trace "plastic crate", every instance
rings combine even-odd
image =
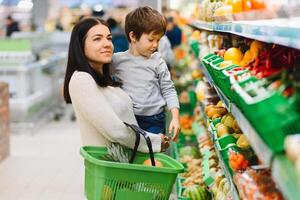
[[[226,135],[222,137],[218,138],[217,142],[218,141],[217,145],[218,144],[219,145],[220,149],[224,149],[225,148],[229,145],[232,144],[236,144],[237,139],[234,136],[230,134],[228,135]]]
[[[217,83],[218,81],[218,79],[216,75],[217,73],[215,69],[216,66],[219,66],[220,63],[224,61],[224,59],[218,56],[216,59],[212,60],[209,64],[208,71],[214,82]]]
[[[233,172],[229,164],[229,152],[232,148],[232,150],[237,150],[238,148],[236,144],[232,143],[228,145],[224,148],[221,148],[219,144],[218,143],[216,144],[222,158],[224,162],[225,166],[228,170],[231,176],[233,175]]]
[[[258,81],[254,78],[251,78],[233,85],[235,92],[237,93],[240,100],[240,106],[244,113],[244,114],[251,123],[258,133],[266,143],[273,152],[282,152],[284,149],[284,140],[287,135],[296,133],[300,131],[300,122],[299,117],[294,108],[289,102],[286,98],[285,98],[279,93],[275,91],[271,91],[264,88],[264,81]],[[254,94],[250,95],[250,89],[245,86],[250,83],[253,83],[253,90],[260,90],[265,91],[265,94],[261,94],[256,96]]]
[[[180,115],[184,115],[186,114],[190,116],[193,116],[194,110],[196,106],[197,102],[197,98],[196,94],[193,90],[189,90],[188,92],[189,102],[187,103],[180,103]]]
[[[202,58],[202,62],[209,73],[211,73],[211,68],[210,64],[211,62],[221,58],[221,57],[218,56],[212,53],[211,53],[207,55]]]
[[[222,82],[221,81],[222,78],[224,78],[224,74],[221,72],[226,69],[230,69],[235,67],[236,66],[232,65],[222,68],[219,67],[220,65],[224,60],[224,59],[220,57],[220,58],[212,62],[211,63],[211,68],[212,72],[211,75],[214,81],[218,87],[220,87]]]
[[[227,68],[222,71],[222,75],[219,76],[219,84],[218,86],[230,101],[235,103],[234,91],[233,90],[231,86],[230,77],[233,76],[238,76],[249,72],[249,71],[235,65],[231,65],[233,66]]]
[[[85,193],[88,200],[121,200],[128,199],[141,200],[139,199],[148,200],[168,200],[170,194],[172,190],[172,187],[175,182],[178,173],[183,172],[183,167],[179,162],[164,154],[159,153],[155,154],[155,159],[159,160],[165,167],[155,167],[142,165],[143,161],[149,158],[149,154],[137,153],[137,154],[134,164],[113,162],[101,160],[101,157],[106,154],[107,151],[105,147],[95,147],[85,146],[80,149],[81,154],[85,160]]]

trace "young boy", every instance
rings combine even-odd
[[[122,88],[129,94],[133,102],[134,111],[138,123],[141,128],[152,133],[161,133],[165,134],[165,119],[164,106],[167,105],[172,114],[172,119],[169,128],[169,133],[173,133],[173,140],[176,141],[180,131],[179,116],[179,104],[177,95],[166,64],[157,51],[159,40],[165,34],[166,28],[166,23],[164,17],[157,11],[147,6],[138,8],[127,14],[125,21],[125,30],[127,38],[130,44],[129,50],[124,52],[116,53],[113,57],[112,65],[115,76],[123,82]]]

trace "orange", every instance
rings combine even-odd
[[[239,64],[243,59],[243,54],[240,49],[236,48],[233,48],[235,47],[229,49],[225,52],[224,56],[224,60],[229,60],[233,61],[234,64],[239,65]]]
[[[143,165],[148,166],[152,166],[151,159],[148,159],[144,161],[143,164]],[[163,167],[163,164],[159,161],[155,159],[154,158],[155,162],[155,166],[158,167]]]
[[[244,12],[243,11],[243,7],[242,0],[232,0],[233,12],[234,13]]]
[[[242,1],[243,7],[243,11],[248,11],[252,9],[252,4],[250,0],[244,0]]]
[[[255,9],[262,9],[266,8],[265,4],[264,4],[263,0],[251,0],[252,8]]]

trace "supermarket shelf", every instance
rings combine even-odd
[[[231,175],[228,170],[222,157],[217,147],[215,142],[213,142],[216,153],[221,167],[227,180],[229,181],[231,189],[232,196],[234,200],[240,200],[239,195],[236,188]],[[201,112],[206,122],[208,120],[207,116],[204,113],[204,106],[201,102],[200,105]],[[213,134],[212,134],[210,129],[208,126],[209,135],[211,140],[214,141]]]
[[[210,75],[205,67],[201,64],[200,63],[200,67],[209,83],[212,87],[214,87],[219,97],[225,105],[226,109],[230,111],[231,111],[230,102],[226,97],[216,85]]]
[[[225,164],[225,163],[220,153],[220,152],[217,147],[215,142],[212,143],[214,143],[214,147],[220,164],[222,171],[223,171],[226,178],[229,182],[230,184],[232,196],[234,200],[238,200],[240,199],[236,188],[231,175]],[[214,140],[213,135],[212,133],[208,134],[210,135],[212,141]],[[210,128],[209,131],[211,131]]]
[[[206,22],[194,20],[190,25],[195,28],[204,30],[229,33],[239,35],[244,37],[253,39],[258,40],[269,43],[273,43],[291,47],[294,48],[300,49],[300,25],[299,23],[300,17],[292,17],[294,18],[278,19],[265,20],[245,21],[241,21],[223,22],[217,23],[219,22]]]
[[[231,108],[232,108],[231,112],[237,121],[241,129],[245,135],[248,139],[252,147],[260,159],[265,165],[270,166],[272,161],[272,157],[273,155],[270,149],[269,148],[261,138],[256,131],[251,125],[249,122],[240,110],[233,104],[231,104]]]
[[[231,112],[237,121],[241,129],[249,141],[256,154],[264,164],[270,166],[272,161],[272,157],[273,155],[271,151],[255,130],[247,119],[235,104],[230,102],[230,101],[216,85],[213,81],[210,75],[206,69],[202,64],[200,64],[200,68],[202,69],[210,84],[210,85],[214,87],[218,94],[218,95],[225,105],[229,112]]]
[[[300,195],[299,191],[300,185],[300,177],[296,171],[295,166],[288,160],[286,156],[282,155],[279,155],[275,157],[272,167],[272,175],[275,181],[281,192],[282,192],[286,199],[291,199],[289,200],[296,199],[300,199]]]

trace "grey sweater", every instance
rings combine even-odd
[[[133,56],[127,49],[127,51],[114,54],[113,58],[112,67],[112,71],[115,76],[122,81],[123,85],[122,88],[131,98],[133,102],[134,112],[137,115],[151,116],[152,115],[158,114],[163,111],[165,105],[167,104],[168,108],[171,109],[175,107],[179,108],[179,104],[177,94],[175,89],[165,62],[161,57],[159,53],[154,53],[150,58],[146,58],[142,56]]]

